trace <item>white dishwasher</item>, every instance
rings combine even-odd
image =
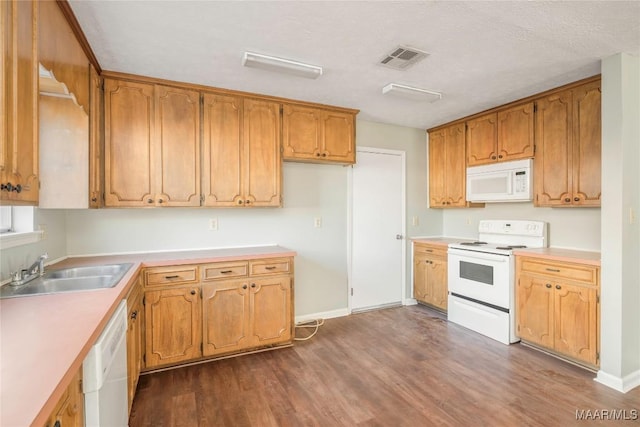
[[[127,357],[126,350],[127,306],[125,299],[119,305],[111,319],[83,362],[83,387],[85,406],[85,426],[90,427],[126,427],[128,423]]]

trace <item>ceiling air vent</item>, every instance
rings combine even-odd
[[[383,66],[399,70],[405,70],[414,65],[414,64],[427,57],[430,54],[415,48],[404,46],[398,46],[395,50],[383,57],[383,59],[378,63]]]

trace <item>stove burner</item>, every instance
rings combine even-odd
[[[505,250],[518,249],[522,248],[526,248],[528,246],[522,245],[512,245],[508,246],[496,247],[496,249]]]
[[[475,242],[462,242],[459,244],[466,246],[478,246],[487,244],[487,242],[477,241],[473,241]]]

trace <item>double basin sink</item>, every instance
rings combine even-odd
[[[133,264],[130,263],[77,267],[45,271],[44,275],[22,285],[16,286],[9,284],[0,287],[0,298],[7,298],[56,293],[82,291],[109,288],[114,287],[130,269]]]

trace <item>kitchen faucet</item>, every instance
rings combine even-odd
[[[45,252],[44,254],[40,255],[32,265],[25,269],[20,270],[11,274],[12,280],[9,284],[13,286],[17,286],[25,284],[29,282],[37,277],[44,275],[44,262],[48,257],[48,253]]]

